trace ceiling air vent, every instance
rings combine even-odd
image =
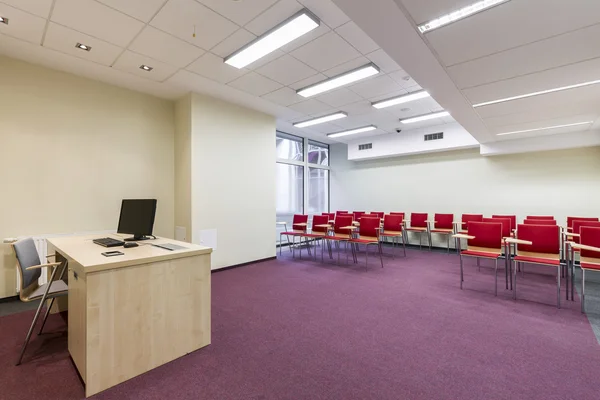
[[[360,151],[365,150],[372,149],[372,143],[368,143],[366,144],[362,144],[358,145],[358,150]]]
[[[439,132],[439,133],[428,134],[424,135],[424,140],[427,141],[435,140],[439,140],[443,139],[443,132]]]

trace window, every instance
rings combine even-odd
[[[293,214],[306,214],[313,215],[329,211],[329,145],[283,133],[277,131],[276,144],[276,191],[277,201],[276,206],[277,222],[285,222],[287,225],[277,225],[277,241],[279,241],[279,233],[284,231],[286,227],[292,229]],[[284,244],[287,239],[283,238]]]

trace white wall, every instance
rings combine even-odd
[[[175,227],[181,227],[185,229],[185,241],[191,242],[192,238],[191,228],[192,224],[191,216],[192,186],[192,120],[191,93],[184,97],[175,103],[175,138],[174,142],[175,150],[175,216]]]
[[[275,227],[276,217],[275,194],[275,117],[206,96],[193,94],[191,101],[192,128],[191,132],[192,144],[191,163],[192,167],[191,216],[192,240],[197,244],[202,240],[201,231],[217,230],[217,246],[212,256],[212,268],[216,269],[267,258],[275,256]]]
[[[17,236],[82,231],[117,229],[121,198],[158,198],[155,228],[156,235],[172,237],[174,222],[174,114],[172,102],[3,57],[0,57],[0,180],[2,187],[0,198],[0,238]],[[15,268],[5,265],[0,257],[0,268]]]

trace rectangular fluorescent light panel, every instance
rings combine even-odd
[[[4,17],[0,16],[0,23],[2,23],[8,25],[9,21],[9,19]]]
[[[305,9],[290,18],[224,59],[224,62],[236,68],[241,69],[296,39],[302,36],[316,28],[320,25],[319,19],[307,10]]]
[[[362,127],[330,134],[326,135],[331,138],[335,138],[366,132],[371,131],[377,129],[377,127],[373,125],[369,125],[369,126]]]
[[[297,91],[298,94],[304,97],[309,97],[353,83],[371,76],[378,74],[380,70],[375,64],[371,63],[362,67],[325,80]]]
[[[541,91],[510,97],[500,99],[476,104],[473,105],[474,108],[506,102],[521,99],[527,98],[539,95],[547,94],[556,92],[588,86],[598,84],[600,83],[600,80],[596,80],[573,85],[572,85]]]
[[[508,135],[514,134],[548,130],[562,128],[570,127],[589,124],[593,124],[594,121],[587,121],[585,122],[581,122],[569,124],[552,126],[548,127],[530,129],[510,132],[501,133],[497,134],[497,136]]]
[[[506,2],[511,0],[482,0],[468,6],[425,23],[418,26],[419,32],[424,33],[430,31],[457,21]]]
[[[414,123],[433,119],[451,115],[446,111],[444,111],[442,112],[433,113],[415,117],[400,120],[401,123],[406,124]]]
[[[416,92],[385,100],[373,103],[372,102],[372,106],[378,109],[381,109],[400,104],[402,104],[423,98],[430,97],[429,93],[425,91],[419,91],[421,92]]]
[[[295,123],[292,125],[299,128],[303,128],[323,123],[336,120],[347,117],[347,113],[341,112],[332,114],[313,119],[301,122]]]

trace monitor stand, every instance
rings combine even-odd
[[[150,237],[143,235],[134,235],[133,237],[122,239],[127,242],[128,241],[140,241],[152,239]]]

